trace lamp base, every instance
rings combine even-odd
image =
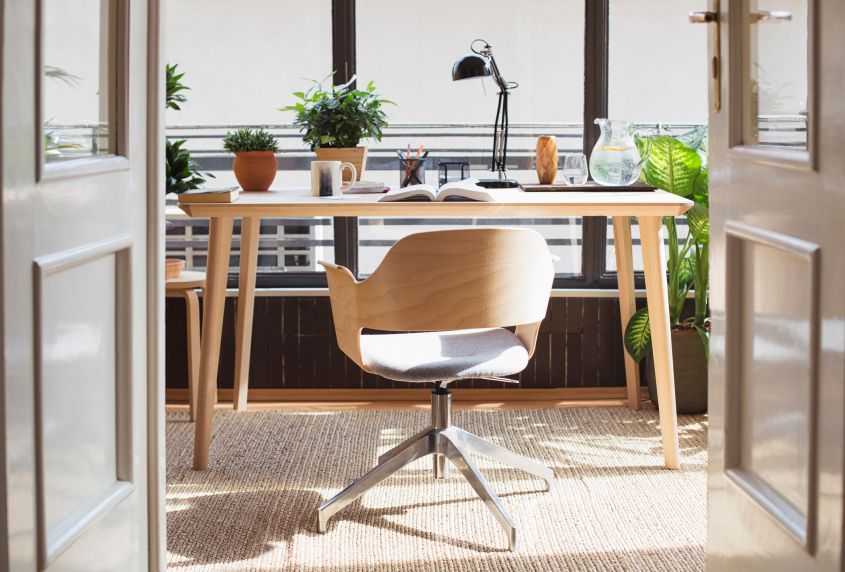
[[[512,179],[481,179],[476,183],[480,186],[484,188],[502,189],[503,188],[519,188],[520,184],[516,180]]]

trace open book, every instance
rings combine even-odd
[[[348,187],[342,189],[343,194],[374,194],[383,193],[390,189],[382,182],[357,181]]]
[[[441,201],[469,201],[496,202],[495,196],[486,189],[477,185],[477,179],[465,179],[465,180],[447,183],[438,188],[424,184],[413,185],[402,188],[392,189],[379,198],[379,202],[408,201],[422,201],[426,202]]]

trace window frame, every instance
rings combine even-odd
[[[610,0],[584,0],[585,4],[583,140],[583,152],[588,156],[599,136],[599,128],[594,123],[594,119],[608,116],[609,18]],[[553,286],[557,289],[611,289],[617,287],[616,272],[606,272],[607,217],[593,217],[582,218],[581,261],[581,274],[576,276],[556,276]],[[333,81],[336,85],[344,83],[356,73],[356,0],[332,0],[332,53],[334,73]],[[358,277],[358,221],[356,217],[333,217],[335,262],[350,269]],[[316,272],[292,272],[277,274],[258,274],[257,288],[323,288],[327,286],[325,274]],[[641,288],[643,284],[642,273],[635,275],[636,286]],[[236,277],[230,277],[230,285],[236,285]]]
[[[608,102],[608,76],[609,0],[585,0],[584,70],[583,151],[587,156],[599,137],[599,128],[594,123],[594,119],[607,116]],[[606,217],[582,217],[581,274],[577,276],[557,276],[552,287],[561,289],[572,288],[616,288],[615,273],[606,273],[605,267]],[[355,26],[345,22],[338,22],[339,16],[355,19],[355,0],[333,0],[333,53],[335,70],[350,69],[353,76],[355,72]],[[347,235],[339,237],[338,219],[335,219],[336,262],[350,268],[357,277],[357,221],[348,225]],[[346,79],[336,74],[336,83],[340,83]],[[340,258],[341,252],[349,257]]]

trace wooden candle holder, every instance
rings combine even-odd
[[[558,160],[558,154],[555,136],[540,136],[537,141],[536,154],[536,170],[540,184],[553,184],[556,180]]]

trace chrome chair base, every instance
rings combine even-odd
[[[517,545],[517,530],[512,517],[468,454],[474,453],[508,464],[544,479],[549,491],[555,477],[549,468],[498,445],[489,442],[473,434],[451,425],[451,392],[438,389],[432,392],[432,426],[418,433],[379,457],[377,465],[372,469],[320,506],[318,510],[318,530],[325,533],[330,518],[380,482],[410,463],[432,454],[435,478],[445,478],[447,474],[447,458],[464,476],[500,524],[507,535],[509,550],[514,551]]]

